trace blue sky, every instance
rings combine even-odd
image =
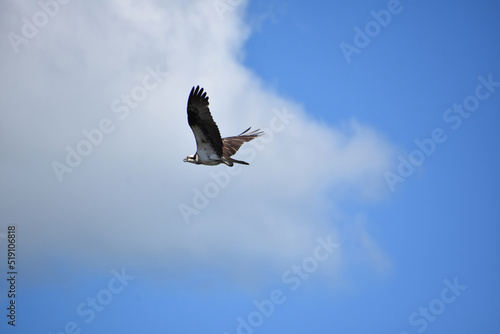
[[[49,2],[2,3],[1,17],[0,142],[0,268],[7,278],[7,226],[16,225],[16,298],[9,297],[6,279],[0,284],[1,332],[44,333],[351,333],[495,333],[499,305],[499,175],[500,49],[498,43],[500,5],[496,2],[348,1],[312,4],[304,1],[161,1]],[[236,157],[251,162],[246,167],[184,165],[182,158],[195,152],[195,143],[186,121],[185,106],[191,86],[200,84],[208,91],[212,113],[224,137],[236,134],[250,126],[264,129],[266,136],[243,147]],[[7,324],[6,308],[13,299],[16,303],[16,329]],[[347,56],[341,49],[349,44],[358,51]]]

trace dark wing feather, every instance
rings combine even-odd
[[[223,153],[224,157],[228,158],[234,155],[245,142],[248,142],[262,135],[264,133],[259,129],[255,130],[249,133],[246,133],[251,129],[249,128],[237,136],[222,138],[223,144]]]
[[[214,149],[218,156],[222,156],[222,152],[223,144],[219,130],[211,115],[209,108],[209,99],[206,93],[203,89],[198,86],[192,88],[189,96],[187,108],[188,122],[195,136],[197,145],[198,148],[207,143]],[[199,136],[201,131],[203,135]],[[199,129],[199,131],[194,131]]]

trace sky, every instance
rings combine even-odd
[[[497,333],[500,295],[500,214],[499,197],[500,49],[498,42],[500,5],[495,1],[467,1],[379,0],[317,2],[270,0],[109,1],[46,0],[38,1],[4,1],[0,7],[0,217],[1,333],[278,333]],[[182,162],[197,149],[187,121],[186,104],[190,89],[202,85],[210,98],[210,109],[223,137],[235,135],[250,127],[263,130],[265,135],[243,146],[234,158],[250,162],[250,166],[200,166]]]

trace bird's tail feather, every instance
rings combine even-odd
[[[246,165],[248,165],[250,164],[244,161],[239,160],[231,158],[224,158],[223,161],[225,164],[231,167],[232,167],[234,162],[235,163]]]

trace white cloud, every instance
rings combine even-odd
[[[265,268],[276,274],[312,250],[318,236],[330,234],[341,242],[356,237],[366,253],[373,253],[376,246],[366,233],[339,234],[334,216],[340,209],[336,203],[347,196],[354,201],[380,198],[386,190],[382,173],[389,167],[393,149],[391,144],[373,129],[349,119],[339,128],[317,122],[296,102],[286,100],[265,89],[256,75],[241,65],[244,43],[251,30],[241,21],[244,3],[221,19],[210,1],[133,2],[115,1],[106,3],[70,2],[16,54],[6,45],[2,46],[1,119],[2,221],[19,224],[20,242],[26,262],[42,264],[49,254],[62,254],[82,266],[104,266],[122,263],[152,270],[160,266],[166,270],[193,270],[207,266],[233,275],[255,279]],[[249,126],[265,128],[268,136],[245,146],[238,155],[243,159],[251,159],[251,166],[242,168],[217,195],[186,224],[179,210],[179,204],[192,205],[195,188],[200,190],[213,180],[209,172],[227,172],[227,166],[207,167],[184,164],[181,159],[195,152],[195,143],[187,123],[185,110],[188,91],[195,84],[203,85],[210,97],[212,111],[223,136],[237,134]],[[96,128],[104,118],[110,118],[114,127],[73,172],[65,174],[61,184],[50,166],[53,161],[64,163],[67,145],[74,148],[85,138],[81,131]],[[122,120],[112,110],[112,103],[142,84],[148,67],[169,73],[165,80]],[[1,33],[19,32],[22,24],[19,18],[40,10],[34,1],[31,6],[11,4],[4,11],[17,14],[17,20],[2,21]],[[277,111],[295,115],[288,122],[272,123]],[[330,265],[335,269],[343,262],[341,249]],[[385,263],[377,249],[375,262]]]

